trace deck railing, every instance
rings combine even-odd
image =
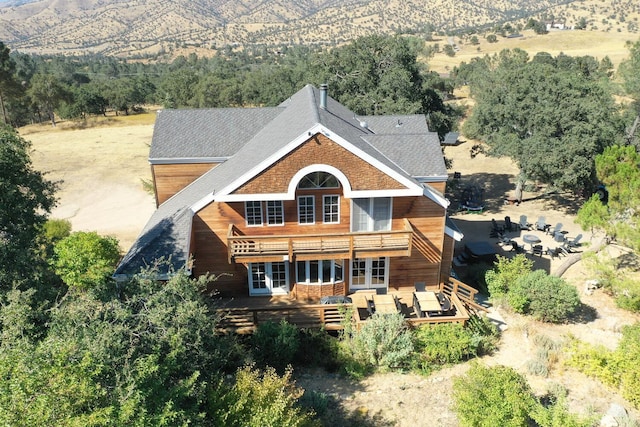
[[[409,221],[404,219],[404,230],[396,230],[376,232],[332,233],[270,236],[256,235],[243,235],[237,227],[230,225],[227,237],[229,262],[236,261],[240,262],[263,257],[286,257],[290,260],[302,257],[306,259],[321,254],[347,258],[371,256],[377,254],[381,256],[408,256],[411,252],[413,229]]]

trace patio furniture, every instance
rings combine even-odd
[[[320,304],[348,304],[352,303],[352,299],[349,297],[341,295],[333,295],[331,296],[325,296],[320,299]]]
[[[547,234],[554,235],[554,236],[562,231],[563,225],[562,223],[558,223],[553,227],[551,227],[546,230]]]
[[[538,244],[539,245],[533,245],[532,249],[532,253],[533,255],[537,255],[541,257],[543,253],[543,246]]]
[[[498,225],[497,221],[493,218],[491,220],[491,231],[492,237],[495,237],[494,234],[501,233],[505,231],[505,228],[502,226]]]
[[[528,223],[526,215],[521,215],[520,218],[518,225],[521,231],[522,230],[531,230],[531,225],[533,224]]]
[[[511,251],[515,251],[517,253],[522,253],[524,252],[524,248],[521,247],[517,242],[512,240],[511,243],[510,241],[512,247]]]
[[[537,236],[533,234],[526,234],[522,236],[522,238],[524,243],[531,245],[531,249],[533,250],[533,245],[535,245],[541,243],[541,239]]]
[[[500,245],[505,245],[510,244],[511,240],[510,238],[501,233],[497,233],[498,242],[496,242]]]
[[[565,233],[563,232],[556,232],[554,235],[554,241],[561,243],[565,242]]]
[[[436,293],[427,291],[428,292],[414,292],[413,299],[414,311],[418,317],[428,317],[431,313],[431,315],[436,314],[442,311],[442,308],[437,296]]]
[[[583,236],[583,234],[578,234],[575,238],[566,241],[567,246],[571,247],[569,248],[577,247],[581,245],[581,240]]]
[[[514,225],[511,221],[510,216],[505,216],[504,220],[505,222],[504,228],[508,231],[513,231]]]
[[[398,302],[394,296],[389,294],[379,295],[377,294],[373,296],[374,312],[382,314],[390,314],[399,312]]]
[[[558,257],[559,259],[560,253],[559,248],[551,249],[553,248],[547,247],[546,252],[552,259]]]
[[[536,222],[535,224],[535,228],[537,231],[541,231],[546,232],[550,226],[550,224],[547,224],[544,216],[540,216]]]

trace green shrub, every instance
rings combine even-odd
[[[545,322],[558,323],[566,321],[578,308],[580,304],[579,296],[575,287],[568,284],[561,278],[548,275],[544,270],[537,270],[517,279],[507,294],[507,300],[515,311],[524,314],[530,314],[537,319]]]
[[[94,232],[75,232],[60,241],[53,248],[54,256],[52,262],[55,272],[70,288],[77,290],[86,290],[100,287],[108,282],[120,257],[120,253],[117,239],[110,236],[103,237]]]
[[[530,414],[537,402],[531,390],[524,377],[511,368],[502,366],[490,367],[484,367],[479,364],[473,364],[465,376],[455,378],[453,384],[453,407],[462,426],[485,427],[520,427],[527,426],[531,420]]]
[[[485,279],[490,294],[492,298],[499,298],[505,296],[509,290],[510,286],[518,280],[518,278],[531,272],[533,265],[533,261],[529,260],[525,255],[520,254],[510,259],[499,255],[493,269],[486,272]]]
[[[267,322],[260,324],[253,335],[251,340],[252,348],[252,353],[258,365],[264,367],[269,366],[274,368],[279,372],[283,372],[285,368],[293,362],[300,345],[299,331],[296,327],[283,320],[279,323],[271,322]]]
[[[545,403],[536,404],[531,412],[531,416],[538,427],[591,427],[596,425],[596,419],[584,418],[572,413],[568,411],[567,394],[566,390],[560,386],[556,386],[541,400]]]
[[[72,228],[71,224],[68,220],[60,219],[49,219],[43,226],[43,233],[48,242],[54,244],[70,235]]]
[[[477,346],[473,339],[472,333],[460,324],[444,324],[422,325],[414,332],[415,340],[415,346],[421,360],[421,364],[436,364],[440,365],[452,363],[457,363],[467,359],[473,357],[477,354]]]
[[[237,371],[234,384],[219,383],[212,390],[209,397],[209,409],[210,425],[215,425],[236,427],[262,427],[266,426],[293,427],[309,426],[313,425],[310,414],[303,411],[298,405],[298,400],[302,395],[303,391],[295,386],[291,378],[291,370],[286,370],[283,376],[279,376],[272,367],[261,371],[250,367],[246,367]]]
[[[376,314],[370,317],[354,335],[351,341],[353,348],[355,359],[380,368],[397,368],[407,365],[413,353],[412,335],[407,328],[404,317],[401,313],[393,314]]]
[[[299,332],[299,345],[295,359],[296,364],[315,367],[322,367],[329,371],[336,371],[339,367],[339,341],[324,330],[318,329],[306,329]]]
[[[615,301],[618,306],[623,309],[638,313],[640,310],[640,282],[636,280],[627,277],[620,280],[616,280],[613,285],[613,290],[615,297]]]

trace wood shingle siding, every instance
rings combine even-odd
[[[353,190],[382,190],[405,189],[406,187],[400,183],[342,147],[322,134],[317,134],[254,178],[234,191],[235,194],[285,193],[293,176],[304,167],[318,163],[330,165],[342,171],[347,177]]]
[[[152,175],[155,187],[156,204],[157,206],[161,204],[218,164],[208,163],[190,163],[188,164],[161,164],[151,165]]]

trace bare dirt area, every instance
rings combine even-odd
[[[69,130],[46,127],[21,129],[21,134],[33,144],[32,158],[35,168],[47,172],[50,180],[60,180],[59,203],[52,217],[70,219],[74,230],[92,230],[116,236],[125,250],[130,246],[154,210],[154,199],[142,188],[141,179],[150,179],[150,171],[147,159],[152,130],[152,123],[123,125]],[[535,336],[542,335],[557,341],[565,340],[570,336],[614,349],[620,338],[620,327],[639,321],[639,317],[618,309],[610,298],[599,289],[590,295],[584,293],[584,282],[591,277],[581,262],[571,267],[563,277],[576,286],[587,309],[585,317],[565,325],[546,325],[511,313],[500,307],[493,307],[490,315],[500,322],[503,331],[499,349],[495,354],[481,358],[480,363],[511,366],[526,376],[536,393],[542,395],[554,384],[561,384],[568,389],[571,411],[587,414],[604,414],[612,402],[621,404],[639,421],[640,413],[614,391],[558,363],[554,364],[546,377],[531,375],[526,366],[536,353]],[[465,236],[455,249],[460,251],[466,242],[485,241],[495,246],[499,254],[511,256],[509,248],[498,245],[489,235],[492,217],[501,223],[507,215],[516,223],[521,215],[526,215],[531,223],[543,215],[551,225],[561,222],[568,235],[573,237],[582,232],[585,236],[585,251],[598,239],[582,231],[573,220],[579,205],[571,194],[544,195],[545,188],[533,186],[525,195],[526,201],[519,205],[504,204],[505,199],[514,189],[517,170],[510,160],[488,158],[481,154],[470,157],[471,142],[445,149],[445,155],[453,160],[453,170],[460,173],[459,186],[452,190],[452,218]],[[304,372],[296,382],[305,389],[326,393],[340,401],[347,412],[356,412],[375,420],[375,425],[455,427],[459,424],[451,409],[452,378],[467,371],[468,363],[442,369],[428,376],[394,373],[378,374],[357,382],[322,372]],[[475,185],[484,189],[485,210],[481,214],[456,213],[458,191],[466,185]],[[531,256],[537,267],[552,273],[565,259]],[[509,237],[522,243],[522,234],[514,231]],[[554,245],[553,240],[539,232],[546,245]]]
[[[122,249],[127,250],[135,240],[144,225],[155,209],[155,203],[152,195],[144,190],[142,180],[151,180],[148,153],[154,124],[137,124],[127,125],[126,121],[112,126],[91,127],[84,129],[69,129],[62,123],[55,130],[49,125],[32,126],[20,130],[21,135],[32,143],[31,157],[35,168],[46,173],[47,180],[59,181],[58,204],[51,214],[52,218],[70,220],[74,231],[95,231],[103,235],[112,235],[118,238]]]

